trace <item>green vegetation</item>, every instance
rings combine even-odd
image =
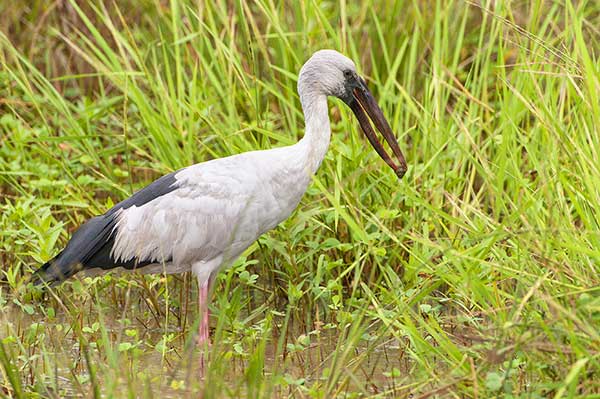
[[[191,1],[57,2],[0,2],[0,397],[191,397],[300,397],[525,398],[600,397],[600,4],[596,1],[561,2],[455,1]],[[205,382],[197,378],[195,283],[193,276],[147,276],[119,274],[73,279],[45,294],[27,284],[30,273],[60,250],[76,227],[166,172],[215,157],[291,144],[303,135],[303,120],[296,92],[296,74],[303,62],[319,48],[336,48],[354,59],[381,104],[406,154],[410,170],[400,183],[368,145],[350,111],[338,100],[331,100],[332,146],[302,203],[290,219],[264,237],[217,281],[213,303],[211,362]]]

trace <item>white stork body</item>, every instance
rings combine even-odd
[[[357,75],[353,61],[332,50],[317,51],[304,65],[299,74],[298,88],[306,125],[304,137],[294,145],[262,151],[253,151],[194,165],[164,176],[107,211],[104,215],[94,217],[79,228],[61,253],[41,267],[36,273],[39,282],[51,283],[63,280],[82,270],[122,268],[158,273],[177,273],[191,270],[198,278],[201,316],[199,342],[208,342],[208,316],[207,303],[210,284],[216,271],[223,266],[230,264],[262,234],[272,229],[289,216],[297,206],[325,155],[330,142],[330,127],[326,96],[335,96],[342,99],[355,113],[368,139],[382,157],[401,177],[406,169],[403,157],[382,112],[372,97],[364,81]],[[377,139],[368,119],[367,114],[383,135],[400,161],[400,168],[393,163]]]
[[[178,273],[192,270],[198,278],[200,285],[204,285],[217,269],[232,262],[260,236],[275,227],[289,216],[297,206],[324,154],[329,141],[329,124],[318,127],[314,134],[308,134],[298,143],[291,146],[262,151],[255,151],[213,160],[185,168],[175,173],[176,189],[139,207],[135,206],[117,211],[116,236],[112,254],[115,259],[126,261],[134,256],[139,259],[151,259],[159,261],[141,268],[141,272],[158,273]],[[320,141],[316,152],[312,138]],[[160,260],[171,259],[163,264]],[[326,106],[323,113],[327,116]]]

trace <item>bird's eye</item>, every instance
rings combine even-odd
[[[345,70],[343,73],[345,78],[349,79],[348,78],[352,77],[352,72],[349,70]]]

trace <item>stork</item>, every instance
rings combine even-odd
[[[287,218],[296,208],[325,155],[330,142],[330,123],[328,115],[327,96],[338,97],[352,109],[371,145],[401,179],[407,168],[405,160],[388,122],[350,59],[333,50],[319,50],[301,68],[297,87],[305,119],[305,135],[295,145],[265,150],[248,152],[195,164],[163,176],[110,209],[104,214],[90,219],[76,231],[62,252],[39,268],[33,277],[38,284],[55,284],[81,271],[121,268],[149,273],[178,273],[192,271],[197,278],[200,321],[197,343],[209,345],[209,295],[216,273],[239,257],[255,240]],[[392,160],[378,139],[370,123],[369,118],[388,143],[399,164]]]

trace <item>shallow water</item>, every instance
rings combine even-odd
[[[405,345],[394,339],[380,339],[374,335],[351,348],[339,329],[331,328],[307,332],[292,327],[283,339],[285,350],[278,350],[279,337],[274,331],[258,332],[257,324],[233,328],[226,326],[217,334],[219,312],[211,317],[213,344],[210,350],[208,367],[203,378],[199,377],[200,349],[195,346],[191,332],[195,319],[195,313],[190,311],[183,329],[177,318],[151,317],[144,301],[130,302],[125,309],[103,305],[102,313],[94,301],[87,299],[76,308],[49,300],[36,301],[24,305],[13,297],[2,294],[0,338],[17,367],[24,386],[32,390],[35,385],[46,395],[60,397],[87,397],[91,390],[91,380],[95,379],[102,392],[125,393],[130,389],[146,389],[161,393],[161,397],[180,397],[204,391],[207,397],[246,396],[258,389],[272,397],[305,396],[316,387],[339,386],[340,392],[358,392],[364,395],[392,395],[396,390],[398,377],[408,374],[411,364],[403,352]],[[59,304],[53,315],[45,315],[50,304]],[[268,380],[272,385],[257,383],[249,378]],[[90,359],[95,375],[91,376],[86,357]],[[273,319],[273,324],[281,324],[282,320]],[[257,339],[248,338],[255,333]],[[245,319],[238,314],[238,320]]]

